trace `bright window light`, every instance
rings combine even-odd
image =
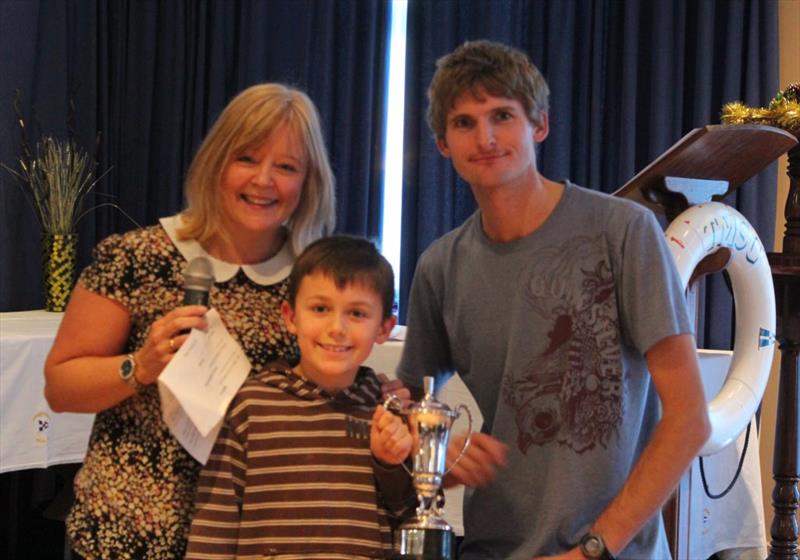
[[[404,111],[406,31],[407,13],[407,0],[392,0],[391,6],[389,48],[389,79],[386,106],[386,119],[387,125],[385,143],[381,248],[383,254],[392,266],[395,274],[395,293],[397,302],[399,291],[401,241],[402,213],[403,141]]]

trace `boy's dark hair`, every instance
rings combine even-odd
[[[394,299],[394,277],[391,265],[370,241],[361,237],[346,235],[335,235],[317,240],[308,246],[296,260],[289,278],[287,299],[290,305],[294,308],[300,284],[303,278],[314,273],[321,273],[331,278],[340,290],[353,283],[364,283],[378,294],[382,303],[382,320],[388,319],[392,315]]]
[[[429,105],[427,115],[428,123],[436,138],[445,138],[447,116],[457,98],[465,92],[471,93],[476,99],[481,100],[484,93],[516,100],[521,103],[530,122],[536,125],[540,124],[541,113],[548,111],[549,87],[541,74],[524,52],[506,45],[485,40],[466,42],[450,53],[437,60],[437,69],[428,90]]]

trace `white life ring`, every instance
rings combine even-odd
[[[670,224],[665,233],[684,288],[688,286],[692,274],[700,260],[722,248],[728,248],[732,253],[726,268],[732,284],[736,316],[735,335],[732,362],[724,384],[717,396],[709,402],[708,409],[711,425],[711,436],[698,454],[705,456],[714,454],[729,444],[744,430],[760,403],[768,381],[774,352],[774,336],[776,325],[775,299],[772,278],[763,244],[750,223],[732,207],[716,202],[712,202],[689,207]]]

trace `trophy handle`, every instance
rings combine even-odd
[[[384,408],[393,413],[402,417],[403,413],[403,402],[401,398],[394,394],[390,394],[385,400],[383,404]],[[413,479],[414,474],[405,464],[405,462],[399,464]]]
[[[456,458],[448,469],[444,472],[442,476],[447,475],[461,459],[469,446],[471,441],[471,438],[473,422],[471,413],[468,407],[464,404],[460,404],[456,409],[457,410],[463,409],[466,413],[468,418],[468,429],[467,436],[461,450]]]
[[[403,403],[402,399],[395,394],[388,395],[383,404],[384,408],[395,414],[399,415],[403,415]]]

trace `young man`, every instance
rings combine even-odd
[[[296,336],[301,355],[298,365],[273,367],[244,384],[232,404],[212,455],[200,478],[198,496],[198,512],[192,524],[187,558],[277,558],[286,559],[381,558],[392,550],[391,522],[413,512],[416,500],[410,477],[399,464],[409,455],[413,441],[401,419],[382,408],[381,384],[371,369],[361,366],[375,344],[386,341],[396,321],[392,313],[394,286],[392,268],[368,240],[337,235],[314,242],[298,257],[289,279],[288,300],[281,308],[288,330]]]
[[[521,51],[491,42],[468,42],[440,60],[429,90],[429,120],[438,148],[470,186],[480,209],[463,224],[431,245],[421,257],[412,286],[405,349],[398,373],[406,385],[419,388],[423,375],[447,376],[457,370],[477,400],[486,424],[453,474],[456,481],[479,486],[465,505],[465,537],[458,560],[517,559],[545,556],[568,558],[670,558],[659,511],[710,432],[692,330],[685,307],[684,294],[658,224],[650,212],[636,204],[542,177],[536,166],[536,146],[548,136],[548,88],[540,73]]]

